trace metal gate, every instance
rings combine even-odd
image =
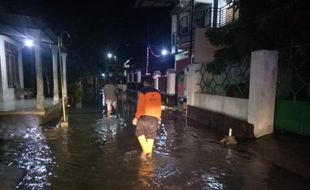
[[[277,95],[275,111],[275,129],[288,131],[291,132],[307,136],[310,136],[310,45],[303,45],[301,46],[297,46],[279,51],[279,65],[277,91]]]

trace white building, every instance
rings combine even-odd
[[[192,1],[188,0],[180,0],[174,7],[171,13],[171,44],[172,48],[171,52],[175,55],[175,66],[177,77],[177,81],[178,97],[187,97],[185,70],[189,64],[206,64],[212,61],[217,47],[211,44],[209,40],[206,36],[206,30],[209,28],[219,28],[231,23],[239,18],[239,12],[234,5],[234,1],[218,0],[196,0]],[[188,58],[191,57],[191,60]]]
[[[57,38],[54,34],[41,19],[31,17],[27,16],[23,16],[0,13],[0,102],[4,103],[10,101],[21,98],[25,95],[30,95],[30,91],[24,89],[24,77],[31,77],[28,73],[24,73],[23,68],[22,48],[28,48],[27,45],[32,46],[34,53],[36,84],[36,102],[36,109],[44,109],[44,101],[45,97],[44,94],[43,79],[42,64],[41,51],[52,51],[53,66],[54,78],[54,101],[59,101],[57,64],[58,62]],[[25,44],[25,40],[28,40],[28,44]]]

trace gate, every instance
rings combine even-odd
[[[275,111],[275,129],[287,131],[306,136],[310,136],[310,45],[304,45],[300,46],[296,46],[288,49],[284,49],[279,51],[279,67],[278,74],[277,95]]]

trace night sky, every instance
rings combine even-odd
[[[152,45],[154,50],[159,52],[162,47],[170,48],[170,23],[169,8],[163,9],[157,9],[133,8],[135,0],[109,1],[70,1],[34,0],[0,0],[2,6],[7,12],[12,13],[33,16],[42,18],[57,35],[61,31],[68,31],[71,37],[66,43],[70,52],[69,64],[76,65],[77,70],[83,70],[87,69],[91,72],[102,67],[106,52],[110,51],[117,54],[119,63],[133,56],[132,63],[141,68],[145,63],[145,50],[147,42]],[[156,69],[164,69],[170,65],[172,61],[167,58],[152,60],[154,63],[151,68]]]

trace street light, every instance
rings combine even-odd
[[[166,56],[168,53],[169,52],[165,49],[164,48],[161,52],[161,55]]]
[[[29,39],[25,39],[24,41],[24,45],[28,47],[32,47],[33,45],[33,40]]]
[[[113,54],[111,53],[107,53],[107,56],[110,60],[113,56]]]
[[[161,54],[157,55],[159,54],[154,53],[151,47],[149,46],[147,46],[147,53],[146,68],[146,73],[144,74],[150,74],[149,71],[150,53],[155,57],[159,58],[159,57],[168,55],[169,51],[165,49],[163,49],[161,50]]]
[[[112,77],[112,75],[109,71],[109,65],[113,63],[113,59],[114,61],[114,65],[112,65],[112,70],[114,66],[115,67],[117,60],[117,56],[114,54],[110,52],[109,51],[106,55],[108,60],[110,61],[105,61],[105,70],[106,74],[105,72],[106,75],[104,76],[108,77]]]

